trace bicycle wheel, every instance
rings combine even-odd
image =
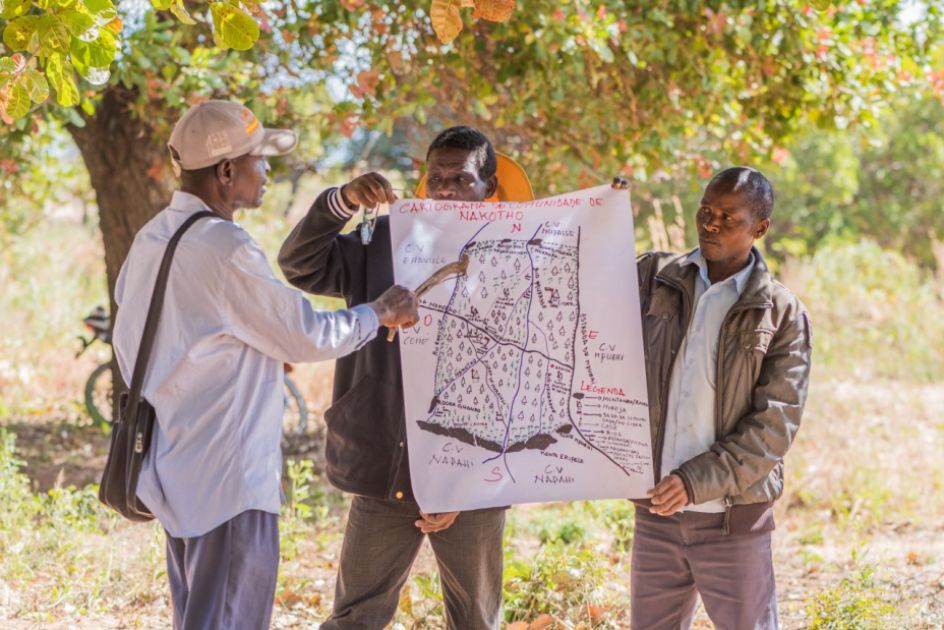
[[[286,375],[284,379],[284,386],[285,408],[283,418],[283,433],[286,435],[300,435],[306,430],[308,418],[308,412],[306,403],[297,386],[290,377]]]
[[[91,418],[96,425],[102,426],[110,424],[112,419],[112,381],[111,362],[106,362],[96,367],[90,375],[86,383],[84,395],[86,408]]]

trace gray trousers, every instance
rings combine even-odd
[[[634,630],[669,630],[686,629],[691,626],[699,594],[711,621],[720,630],[765,630],[778,628],[770,532],[724,535],[723,530],[724,514],[685,512],[668,517],[654,515],[637,506],[631,568],[631,625]]]
[[[356,629],[375,630],[385,627],[393,618],[399,602],[399,593],[406,582],[425,535],[413,524],[420,518],[418,505],[410,502],[393,502],[356,496],[351,505],[341,553],[333,613],[321,626],[322,630]],[[499,628],[503,569],[502,540],[506,511],[500,509],[462,512],[449,529],[428,535],[438,565],[443,593],[447,627],[456,630],[490,630]]]
[[[190,538],[175,538],[167,534],[167,564],[174,615],[174,630],[263,630],[269,627],[273,606],[279,559],[278,515],[251,509],[240,514],[202,536]]]

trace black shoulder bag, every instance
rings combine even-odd
[[[110,447],[99,490],[99,497],[102,503],[112,508],[128,519],[134,521],[150,521],[155,517],[146,505],[137,498],[136,489],[143,460],[149,448],[156,416],[153,406],[141,396],[141,392],[149,358],[155,339],[173,256],[180,238],[197,220],[216,215],[209,211],[200,211],[189,217],[172,236],[166,248],[157,276],[144,327],[142,339],[137,356],[129,391],[120,395],[118,417],[112,427]]]

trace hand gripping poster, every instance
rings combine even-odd
[[[559,500],[644,497],[653,477],[632,211],[628,192],[603,186],[521,203],[400,200],[389,209],[396,282],[420,293],[420,323],[399,333],[410,466],[414,492],[421,509],[430,513]]]

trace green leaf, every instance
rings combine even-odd
[[[214,34],[218,36],[217,42],[223,43],[223,47],[239,50],[249,50],[258,39],[260,32],[259,26],[254,19],[239,8],[231,4],[223,2],[214,2],[210,4],[214,25]]]
[[[69,51],[70,42],[72,38],[66,25],[56,14],[48,14],[41,17],[37,29],[40,45],[42,50],[45,54],[54,53],[65,53]]]
[[[13,59],[9,57],[0,57],[0,73],[8,73],[12,72],[16,69],[17,65]]]
[[[0,0],[0,17],[7,19],[11,19],[26,14],[30,9],[32,4],[31,0]]]
[[[73,37],[80,38],[95,26],[95,19],[89,14],[74,10],[62,12],[59,16],[61,20],[66,26]]]
[[[158,10],[169,10],[175,0],[151,0],[151,3],[154,8]]]
[[[178,71],[178,67],[176,64],[168,63],[162,66],[160,70],[161,74],[164,79],[168,81],[172,80]]]
[[[98,38],[96,41],[101,48],[104,55],[106,55],[109,63],[113,60],[118,50],[119,45],[118,36],[115,32],[109,29],[102,29]]]
[[[45,76],[38,70],[31,68],[25,71],[23,75],[24,84],[29,92],[30,98],[34,103],[41,103],[48,99],[49,93],[49,86]]]
[[[58,103],[65,107],[71,107],[79,103],[79,91],[74,79],[72,64],[59,54],[52,54],[48,58],[45,70],[49,82],[55,90]]]
[[[90,57],[91,55],[88,44],[74,40],[70,52],[70,58],[74,68],[80,75],[84,75],[88,73],[90,66]]]
[[[170,12],[178,18],[181,23],[191,25],[196,24],[196,22],[187,10],[182,0],[174,0],[174,1],[170,8]]]
[[[172,55],[180,64],[184,64],[189,65],[191,61],[192,56],[190,51],[180,46],[175,46],[172,51]]]
[[[117,14],[114,4],[109,0],[83,0],[84,4],[89,11],[94,14],[108,13],[111,14]]]
[[[30,95],[22,80],[17,80],[11,85],[6,104],[6,111],[8,116],[13,119],[21,118],[29,112],[30,104]]]
[[[73,39],[70,48],[71,57],[76,70],[82,75],[87,77],[91,68],[101,69],[110,67],[117,53],[118,46],[115,36],[112,32],[106,29],[102,29],[98,38],[91,42],[85,42]]]
[[[93,43],[84,48],[81,46],[74,46],[71,58],[74,69],[87,81],[97,86],[104,85],[110,79],[110,62],[107,62],[102,58],[100,48]],[[81,54],[76,54],[75,50],[81,50]],[[104,63],[104,65],[96,65],[100,63]]]
[[[3,32],[3,40],[5,45],[12,51],[28,51],[34,44],[33,39],[37,32],[40,17],[30,15],[17,18],[9,22]]]
[[[68,123],[82,129],[86,126],[86,122],[76,109],[70,107],[63,110],[62,111],[68,121]]]

